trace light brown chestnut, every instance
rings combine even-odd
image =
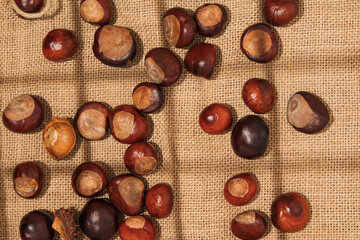
[[[75,37],[71,31],[64,29],[54,29],[48,33],[44,39],[42,48],[43,54],[48,60],[53,61],[61,61],[69,59],[76,54],[78,50],[78,46],[77,41]]]
[[[156,239],[157,233],[155,226],[152,222],[151,220],[146,217],[140,216],[135,216],[127,219],[119,225],[119,235],[121,240],[154,240]]]
[[[232,113],[228,106],[224,104],[216,103],[214,103],[204,108],[200,114],[199,119],[199,124],[203,131],[210,134],[222,134],[226,132],[231,126],[233,118]]]
[[[242,213],[237,215],[232,221],[231,225],[231,229],[234,235],[238,238],[244,240],[256,240],[262,238],[266,232],[267,228],[267,223],[263,216],[258,213],[255,211],[246,211]]]
[[[248,173],[243,173],[234,176],[227,181],[224,188],[224,196],[227,201],[231,204],[235,206],[241,206],[246,204],[252,200],[255,196],[257,192],[258,188],[257,182],[255,177],[252,175]]]
[[[137,142],[139,143],[135,143],[128,147],[126,151],[125,150],[124,160],[126,168],[132,173],[139,175],[144,175],[149,174],[154,171],[157,166],[158,162],[158,156],[155,150],[150,144],[143,142]]]
[[[216,57],[217,59],[216,49],[213,44],[206,43],[202,43],[192,47],[187,53],[185,56],[184,63],[187,70],[192,74],[198,77],[201,77],[206,79],[210,79],[214,71],[216,64]]]
[[[161,183],[155,185],[149,189],[149,190],[146,194],[145,201],[145,205],[146,209],[151,216],[158,219],[165,218],[169,216],[171,212],[173,203],[173,197],[172,190],[170,185],[165,183]]]
[[[112,17],[112,9],[111,2],[108,0],[82,0],[81,2],[80,11],[81,17],[87,22],[94,24],[102,25],[107,24],[109,23]]]
[[[146,82],[145,82],[138,84],[134,89],[132,95],[133,101],[136,108],[142,112],[147,113],[153,113],[159,111],[162,107],[164,103],[164,95],[162,90],[157,84]]]
[[[28,198],[28,199],[37,197],[40,193],[42,189],[44,181],[44,174],[42,170],[38,164],[29,160],[28,162],[24,162],[17,165],[14,170],[13,175],[13,181],[15,192],[20,196],[24,198]]]
[[[224,25],[225,25],[227,18],[227,13],[224,7],[218,4],[206,4],[196,9],[194,16],[194,17],[196,21],[199,33],[204,36],[208,37],[212,37],[216,35],[222,30]]]
[[[252,78],[245,83],[242,90],[242,98],[244,102],[253,112],[258,114],[262,114],[266,113],[270,111],[274,105],[275,101],[275,92],[274,88],[267,80],[255,78]]]

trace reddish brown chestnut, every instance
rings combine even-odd
[[[154,48],[148,52],[145,58],[145,64],[147,71],[147,73],[154,82],[160,85],[165,86],[169,86],[177,82],[181,74],[182,69],[181,64],[178,58],[169,50],[165,48]]]
[[[151,216],[158,219],[165,218],[169,216],[172,210],[173,198],[172,190],[170,185],[164,183],[160,183],[155,185],[149,189],[149,190],[146,194],[145,201],[145,205],[146,209]]]
[[[127,105],[119,105],[110,112],[109,117],[109,121],[112,135],[116,140],[120,142],[129,144],[140,141],[146,138],[150,131],[150,127],[148,122],[145,117],[140,114],[137,109],[131,106]]]
[[[231,204],[235,206],[241,206],[246,204],[252,200],[255,196],[257,192],[258,188],[256,178],[252,175],[248,173],[243,173],[234,176],[227,181],[224,188],[224,196],[227,201]]]
[[[265,0],[263,3],[263,13],[267,21],[271,24],[275,26],[283,26],[287,24],[297,16],[299,11],[299,8],[297,0]]]
[[[103,167],[96,163],[92,162],[85,162],[78,166],[73,173],[72,178],[72,186],[75,193],[81,197],[88,198],[92,198],[97,196],[105,190],[107,186],[107,174]]]
[[[164,103],[164,95],[161,89],[158,85],[153,83],[144,82],[139,84],[134,88],[132,95],[133,101],[136,108],[142,112],[147,113],[152,113],[156,112],[160,110]]]
[[[33,131],[41,125],[43,118],[44,113],[42,103],[35,97],[27,94],[23,94],[13,99],[6,107],[3,113],[2,119],[5,127],[13,132],[20,133],[28,133]]]
[[[55,211],[55,216],[54,221],[52,225],[52,228],[60,234],[61,239],[66,240],[74,240],[78,239],[77,237],[78,233],[77,226],[74,216],[74,215],[75,214],[68,209],[61,208]]]
[[[121,240],[155,240],[157,235],[157,232],[155,227],[151,220],[146,217],[140,216],[135,216],[127,219],[123,222],[120,224],[119,231],[119,235]]]
[[[242,98],[244,102],[253,112],[258,114],[262,114],[266,113],[270,111],[274,105],[275,101],[275,92],[274,88],[268,81],[263,79],[254,78],[247,81],[244,85],[242,92]]]
[[[167,42],[172,46],[179,48],[187,47],[192,43],[196,35],[197,29],[196,23],[194,19],[185,9],[181,8],[172,8],[167,11],[164,15],[163,20],[163,26]]]
[[[143,142],[139,142],[133,144],[127,148],[125,152],[124,159],[125,165],[130,172],[135,174],[140,175],[150,174],[157,166],[158,162],[158,156],[155,150],[150,144]]]
[[[63,29],[56,29],[49,32],[44,39],[42,48],[43,54],[48,60],[53,61],[60,61],[64,60],[69,59],[77,53],[78,47],[76,39],[74,35],[69,30]]]
[[[108,186],[109,197],[111,201],[119,211],[127,215],[132,216],[139,214],[143,209],[144,205],[145,191],[145,185],[142,180],[130,174],[122,174],[112,179]]]
[[[262,23],[258,23],[247,28],[242,35],[241,40],[241,49],[248,59],[260,63],[267,63],[273,60],[277,56],[278,50],[278,42],[275,34],[271,28],[267,25]]]
[[[302,230],[307,224],[309,220],[310,215],[310,211],[309,206],[305,198],[301,195],[297,193],[291,192],[282,195],[276,198],[271,207],[271,219],[274,225],[278,229],[283,232],[296,232]]]
[[[309,134],[313,134],[321,131],[328,123],[330,118],[329,113],[324,103],[317,97],[309,92],[298,92],[291,96],[287,106],[287,120],[297,131]]]
[[[238,238],[244,240],[256,240],[262,238],[266,232],[267,227],[267,223],[263,216],[258,213],[254,211],[246,211],[242,213],[237,215],[232,221],[231,226],[232,233]]]
[[[210,79],[212,75],[216,65],[216,48],[211,44],[206,43],[202,43],[192,47],[187,53],[185,57],[184,62],[186,69],[192,74],[196,76],[201,77],[208,79]]]
[[[28,213],[24,216],[22,218],[20,222],[20,226],[19,228],[21,240],[52,240],[54,237],[55,233],[53,229],[52,228],[52,220],[49,215],[41,211],[35,210]]]
[[[44,174],[42,170],[38,164],[34,162],[28,161],[29,162],[24,162],[17,165],[14,170],[13,175],[13,181],[15,192],[20,196],[24,198],[33,198],[37,197],[40,193],[42,189],[44,181]]]
[[[87,22],[94,24],[102,25],[107,24],[109,23],[112,17],[112,8],[111,4],[109,0],[82,0],[81,3],[80,9],[80,13],[83,19]]]
[[[42,8],[44,4],[44,1],[42,0],[15,0],[16,5],[23,11],[27,13],[35,13],[39,12]]]
[[[222,29],[225,24],[227,17],[227,13],[224,7],[218,4],[206,4],[196,9],[194,16],[196,21],[199,33],[204,36],[208,37],[212,37],[218,34]]]
[[[199,119],[199,123],[204,132],[211,134],[222,134],[226,132],[230,127],[232,123],[233,118],[232,113],[228,106],[224,104],[218,103],[214,103],[204,108],[200,114]]]

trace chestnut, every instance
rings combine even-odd
[[[126,149],[124,157],[124,162],[126,167],[130,172],[135,174],[140,175],[150,174],[157,166],[158,162],[158,156],[155,150],[150,144],[143,142],[139,142],[133,144]]]
[[[50,240],[54,239],[54,235],[55,235],[54,231],[52,227],[52,220],[49,215],[43,212],[38,210],[35,210],[28,213],[24,216],[22,218],[20,222],[20,228],[19,226],[20,236],[22,240]]]
[[[55,211],[55,216],[54,221],[52,225],[52,228],[59,233],[61,239],[68,240],[76,240],[77,238],[78,233],[77,226],[74,216],[74,212],[72,212],[68,209],[61,208]]]
[[[112,17],[112,6],[110,1],[108,0],[82,0],[81,2],[80,9],[80,13],[82,18],[87,22],[94,24],[102,25],[107,24],[109,23]]]
[[[206,4],[196,9],[194,16],[194,17],[196,21],[199,33],[204,36],[208,37],[212,37],[218,34],[223,28],[226,22],[227,18],[227,13],[224,7],[218,4]]]
[[[233,234],[238,238],[244,240],[255,240],[259,239],[265,235],[267,227],[267,223],[263,216],[258,213],[254,211],[246,211],[240,214],[239,214],[232,220],[231,225],[231,229]]]
[[[131,106],[127,105],[119,105],[110,112],[109,117],[109,121],[112,135],[116,140],[120,142],[129,144],[140,141],[146,138],[150,131],[150,127],[148,122],[146,118],[139,113],[137,109]]]
[[[91,198],[95,197],[99,195],[106,189],[107,185],[107,174],[103,167],[96,163],[92,162],[85,162],[78,166],[74,171],[71,179],[72,187],[75,193],[81,197],[87,198]]]
[[[268,25],[262,23],[258,23],[251,26],[246,29],[243,33],[241,39],[241,50],[249,60],[254,61],[260,63],[266,63],[270,62],[277,56],[278,52],[278,48],[279,48],[275,33],[273,31]]]
[[[108,201],[104,199],[92,199],[86,203],[81,212],[79,216],[79,225],[81,229],[86,236],[91,239],[102,240],[108,240],[112,238],[115,234],[118,228],[119,224],[119,216],[118,212],[114,206]]]
[[[77,112],[75,117],[74,124],[80,135],[82,137],[88,140],[99,140],[103,138],[106,134],[108,126],[108,121],[109,111],[107,107],[103,104],[98,102],[87,102],[80,107]]]
[[[287,24],[297,16],[299,11],[299,6],[297,0],[265,0],[263,3],[263,13],[266,19],[271,25],[278,26],[283,26]]]
[[[42,134],[43,138],[43,144],[48,153],[53,159],[58,160],[63,159],[71,153],[75,146],[76,142],[76,134],[74,128],[68,120],[61,118],[53,117],[53,120],[46,124]]]
[[[308,92],[300,91],[291,96],[287,106],[287,120],[297,131],[302,132],[308,134],[312,134],[322,131],[328,123],[330,118],[329,113],[325,105],[319,98],[312,94]]]
[[[231,126],[233,119],[232,113],[228,106],[224,104],[218,103],[213,103],[203,109],[199,116],[199,124],[203,131],[210,134],[222,134],[226,132]]]
[[[43,119],[44,113],[43,107],[40,101],[36,97],[24,94],[14,98],[6,107],[3,113],[2,119],[5,127],[13,132],[20,133],[28,133],[33,131],[38,128],[41,124]]]
[[[253,112],[258,114],[262,114],[266,113],[270,111],[274,105],[275,101],[275,92],[274,88],[267,80],[255,78],[252,78],[245,83],[242,90],[242,98],[244,102]]]
[[[158,85],[153,83],[144,82],[139,84],[134,88],[132,95],[133,101],[136,108],[142,112],[147,113],[152,113],[156,112],[160,110],[164,103],[164,95],[161,89]]]
[[[24,198],[28,198],[28,199],[37,197],[40,193],[42,189],[44,181],[44,174],[42,170],[38,164],[34,162],[28,161],[18,164],[15,168],[13,174],[13,181],[15,192],[20,196]]]
[[[142,211],[144,206],[145,190],[145,186],[144,182],[140,179],[130,174],[123,174],[117,176],[111,180],[108,186],[108,191],[110,200],[120,212],[125,214],[129,216],[133,216],[138,214]]]
[[[140,216],[135,216],[127,219],[123,222],[120,224],[119,231],[119,235],[121,240],[154,240],[156,239],[157,233],[155,226],[151,220],[146,217]]]
[[[93,50],[95,57],[103,63],[110,66],[118,67],[130,64],[136,54],[136,42],[129,29],[121,26],[106,25],[102,26],[96,31],[94,39]]]
[[[308,203],[306,199],[302,195],[298,193],[290,192],[291,193],[286,193],[277,197],[273,203],[271,207],[271,219],[274,226],[278,229],[283,232],[291,232],[289,233],[297,232],[303,229],[307,224],[309,220],[310,215],[310,211]]]
[[[152,80],[156,83],[163,86],[169,86],[177,82],[180,77],[182,70],[181,64],[178,58],[169,50],[165,48],[155,48],[150,50],[145,57],[145,64],[147,73]]]
[[[171,212],[173,203],[173,197],[172,190],[170,185],[165,183],[161,183],[155,185],[149,189],[149,190],[146,194],[145,201],[145,205],[146,209],[151,216],[155,218],[160,219],[165,218],[169,216]]]
[[[234,152],[237,156],[248,159],[253,159],[258,158],[264,154],[267,148],[269,135],[269,130],[267,125],[261,117],[254,115],[249,115],[240,119],[237,123],[232,131],[231,138],[231,144]]]
[[[53,61],[60,61],[64,60],[69,59],[77,53],[78,49],[78,45],[75,36],[69,30],[63,29],[54,29],[48,33],[44,39],[42,48],[43,54],[48,60]]]
[[[15,0],[16,5],[23,11],[27,13],[36,13],[40,11],[43,7],[44,3],[44,0]]]
[[[213,44],[206,43],[202,43],[192,47],[187,53],[185,57],[184,62],[186,69],[192,74],[196,76],[201,77],[206,79],[210,79],[214,71],[216,64],[216,49]]]
[[[231,204],[235,206],[241,206],[246,204],[252,200],[255,196],[257,192],[258,188],[257,182],[256,178],[252,175],[248,173],[243,173],[234,176],[227,181],[224,188],[224,196],[227,201]]]
[[[197,28],[196,23],[194,19],[186,10],[182,8],[177,7],[169,9],[164,15],[162,22],[167,42],[172,46],[179,48],[187,47],[192,43],[195,38],[197,32]]]

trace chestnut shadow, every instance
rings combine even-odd
[[[51,178],[50,169],[46,163],[38,161],[33,161],[38,164],[42,170],[44,174],[44,181],[42,189],[40,192],[40,194],[35,198],[41,198],[46,195],[51,182]]]
[[[153,135],[155,127],[154,122],[155,121],[153,121],[151,116],[147,114],[141,114],[145,117],[149,124],[150,128],[150,130],[148,136],[143,140],[146,142],[150,141],[150,140]],[[134,106],[133,106],[133,107],[137,108]]]
[[[216,51],[216,63],[214,71],[210,79],[210,81],[213,80],[217,79],[218,76],[221,71],[222,59],[222,53],[220,47],[216,46],[218,45],[212,44],[215,47]]]
[[[142,59],[142,58],[144,51],[143,43],[138,33],[133,30],[129,28],[128,29],[130,30],[131,34],[134,38],[136,43],[136,54],[134,58],[131,62],[130,64],[123,66],[119,67],[122,68],[130,68],[138,64],[139,64]]]
[[[41,125],[32,133],[30,134],[37,133],[38,133],[42,131],[43,130],[46,123],[51,121],[52,119],[52,110],[50,104],[42,97],[38,95],[32,95],[35,97],[40,101],[43,107],[44,113],[43,121]]]
[[[83,144],[84,139],[77,134],[76,135],[76,143],[74,148],[70,154],[63,160],[60,161],[65,161],[69,160],[69,161],[73,158],[74,158],[77,153],[81,149],[81,145]],[[72,124],[73,127],[73,119],[68,119]],[[88,144],[89,143],[86,143],[86,147],[89,147]],[[85,151],[85,158],[86,156],[87,158],[86,154],[87,155]]]
[[[159,240],[161,237],[162,233],[161,229],[161,225],[159,224],[158,220],[154,218],[147,214],[145,214],[142,216],[149,218],[153,223],[156,229],[157,233],[156,240]]]
[[[102,161],[93,161],[96,163],[102,166],[105,170],[108,176],[108,180],[107,182],[109,183],[113,177],[117,176],[117,175],[110,164],[106,163]],[[99,196],[103,196],[107,191],[107,189],[105,189],[103,193]]]
[[[110,0],[110,2],[112,9],[112,17],[109,23],[107,24],[112,25],[114,25],[115,24],[117,19],[118,19],[118,12],[116,6],[114,2],[114,0]]]
[[[304,228],[304,229],[308,226],[312,219],[312,217],[313,209],[311,204],[308,198],[304,195],[300,193],[297,193],[304,197],[306,201],[308,204],[310,212],[309,218],[308,222]]]
[[[169,88],[170,87],[176,87],[182,84],[186,78],[188,73],[186,69],[184,64],[184,60],[181,56],[176,53],[172,51],[171,51],[178,59],[180,61],[181,67],[181,74],[178,80],[172,85],[168,87],[165,87],[165,89]]]
[[[254,211],[261,215],[265,220],[267,224],[266,231],[262,238],[260,239],[265,239],[267,235],[271,232],[272,228],[273,228],[271,218],[265,213],[261,211],[257,210],[252,210]]]
[[[158,144],[155,143],[151,141],[152,142],[147,142],[152,146],[153,146],[155,150],[158,155],[159,161],[158,159],[158,163],[156,169],[152,172],[155,173],[157,172],[160,171],[163,166],[163,160],[164,162],[163,155],[162,151]]]
[[[216,35],[210,38],[216,39],[220,37],[225,33],[228,26],[230,25],[231,21],[231,11],[227,6],[223,5],[222,5],[224,8],[227,14],[227,16],[225,24],[224,23],[223,27],[220,32]]]
[[[98,141],[100,141],[104,140],[111,136],[111,131],[109,121],[108,119],[108,128],[107,128],[105,136]],[[108,103],[102,102],[100,102],[104,105],[105,105],[106,109],[107,107],[110,113],[113,109]]]
[[[236,109],[231,105],[227,103],[224,103],[230,110],[232,114],[233,118],[232,124],[231,125],[229,129],[224,133],[222,134],[228,134],[226,133],[232,132],[232,130],[235,126],[238,120],[238,115]]]

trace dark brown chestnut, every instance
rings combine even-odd
[[[109,111],[107,107],[103,104],[99,102],[87,102],[80,107],[77,112],[75,117],[74,124],[80,135],[82,137],[88,140],[99,140],[103,138],[106,134],[108,126],[108,121]]]
[[[267,125],[261,117],[253,115],[249,115],[240,119],[235,126],[232,132],[231,137],[231,144],[234,152],[237,156],[248,159],[253,159],[258,158],[264,154],[267,148],[269,135],[269,130]]]
[[[40,101],[36,97],[24,94],[14,98],[6,107],[3,113],[2,119],[5,127],[13,132],[20,133],[28,133],[33,131],[38,128],[41,124],[43,119],[44,113],[43,107]]]
[[[192,47],[187,53],[185,57],[184,62],[186,69],[192,74],[196,76],[201,77],[208,79],[210,79],[214,71],[216,64],[216,48],[211,44],[206,43],[202,43]]]
[[[119,105],[110,112],[109,117],[109,121],[112,135],[116,140],[120,142],[129,144],[140,141],[144,139],[148,136],[150,129],[149,123],[146,118],[139,113],[137,109],[131,106],[127,105]]]
[[[42,189],[44,181],[44,174],[42,170],[38,164],[34,162],[28,161],[29,162],[24,162],[17,165],[14,170],[13,175],[13,181],[15,192],[20,196],[24,198],[28,198],[28,199],[37,197],[40,193]]]
[[[225,25],[227,18],[227,13],[224,7],[218,4],[206,4],[196,9],[194,16],[194,17],[196,21],[199,33],[204,36],[208,37],[212,37],[216,35],[222,30],[224,25]]]
[[[91,162],[85,162],[78,166],[73,173],[72,178],[72,186],[75,193],[81,197],[87,198],[91,198],[95,197],[99,195],[106,189],[107,185],[107,174],[103,167],[97,163]]]
[[[178,58],[169,50],[165,48],[154,48],[148,52],[145,58],[145,64],[147,71],[147,73],[152,80],[156,83],[163,86],[169,86],[177,82],[181,74],[182,69],[181,64]]]
[[[94,39],[93,50],[94,54],[98,60],[107,65],[117,67],[129,65],[135,56],[136,54],[136,42],[129,29],[124,27],[118,26],[106,25],[102,26],[96,31]]]
[[[125,214],[129,216],[133,216],[138,214],[142,211],[144,207],[145,191],[145,185],[142,180],[130,174],[123,174],[117,176],[111,180],[108,186],[108,191],[110,200],[120,212]]]
[[[186,10],[182,8],[177,7],[170,9],[165,13],[162,21],[166,39],[169,44],[174,47],[181,48],[189,46],[193,41],[195,37],[197,32],[197,28],[196,23],[194,19]]]
[[[115,234],[118,228],[119,224],[119,216],[118,212],[114,206],[108,201],[104,199],[92,199],[86,203],[81,212],[79,218],[79,225],[81,229],[86,236],[91,239],[102,240],[108,240],[112,238]]]
[[[155,185],[149,189],[149,190],[146,194],[145,201],[145,205],[146,209],[151,216],[155,218],[160,219],[165,218],[169,216],[171,212],[173,203],[173,198],[172,189],[170,185],[165,183],[161,183]]]
[[[275,33],[273,31],[268,25],[262,23],[258,23],[247,28],[242,35],[241,40],[241,49],[248,59],[260,63],[267,63],[273,60],[277,56],[278,52],[278,48],[279,48]]]
[[[77,52],[78,50],[78,45],[75,36],[69,30],[63,29],[54,29],[48,33],[44,39],[42,48],[43,54],[48,60],[53,61],[60,61],[72,58]]]
[[[108,0],[82,0],[81,3],[80,9],[80,13],[82,17],[85,21],[90,23],[93,24],[103,25],[109,23],[112,17],[112,6],[110,1]]]
[[[322,131],[328,123],[330,118],[329,113],[324,103],[317,97],[309,92],[298,92],[291,96],[287,106],[287,120],[297,131],[309,134],[313,134]]]
[[[146,82],[145,82],[138,84],[134,89],[132,95],[133,101],[136,108],[142,112],[147,113],[152,113],[156,112],[160,110],[164,103],[164,95],[162,90],[157,84]]]
[[[271,24],[275,26],[283,26],[291,22],[298,14],[299,10],[299,6],[297,0],[265,0],[263,3],[263,13],[267,21]]]
[[[276,228],[283,232],[297,232],[303,229],[307,224],[309,220],[310,215],[310,211],[308,203],[306,199],[302,195],[298,193],[291,192],[279,196],[276,198],[271,207],[271,218],[272,222]]]
[[[232,113],[228,106],[224,104],[218,103],[214,103],[204,108],[200,114],[199,119],[199,124],[203,131],[210,134],[222,134],[226,132],[231,126],[233,119]]]
[[[35,210],[28,213],[24,216],[22,218],[20,222],[20,228],[19,226],[20,236],[22,240],[50,240],[54,239],[55,232],[54,231],[52,227],[52,220],[49,215],[43,212],[38,210]]]
[[[158,156],[155,150],[150,144],[143,142],[137,142],[139,143],[135,143],[128,147],[126,151],[125,150],[124,160],[126,168],[132,173],[139,175],[144,175],[149,174],[154,171],[157,166],[158,162]]]
[[[242,91],[242,98],[244,102],[253,112],[258,114],[262,114],[266,113],[270,111],[274,105],[275,101],[275,92],[274,88],[268,81],[263,79],[254,78],[247,81],[244,85]]]
[[[237,215],[232,221],[231,226],[232,233],[238,238],[244,240],[256,240],[262,238],[266,232],[267,227],[267,223],[263,216],[258,213],[254,211],[246,211],[242,213]]]
[[[154,240],[156,239],[157,233],[155,226],[152,222],[151,220],[146,217],[140,216],[135,216],[127,219],[123,222],[120,224],[119,231],[119,235],[121,240]]]
[[[59,233],[61,239],[66,240],[74,240],[78,239],[77,237],[78,233],[77,226],[74,215],[74,214],[75,213],[68,209],[60,208],[55,211],[55,216],[54,221],[52,225],[52,228]]]
[[[35,13],[39,12],[42,8],[44,4],[44,1],[42,0],[15,0],[16,5],[23,11],[27,13]]]
[[[256,178],[252,175],[248,173],[243,173],[234,176],[227,181],[224,188],[224,196],[227,201],[231,204],[235,206],[241,206],[246,204],[252,200],[255,196],[257,192],[258,188],[257,182]]]

